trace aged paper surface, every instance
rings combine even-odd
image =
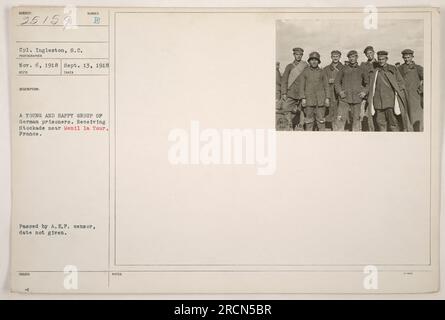
[[[62,7],[18,7],[11,9],[11,73],[12,107],[11,118],[13,153],[12,290],[17,292],[204,293],[381,293],[431,292],[438,290],[439,257],[438,252],[440,123],[438,69],[438,10],[427,8],[379,8],[377,29],[365,29],[366,14],[357,9],[181,9]],[[402,61],[400,50],[413,48],[416,62],[423,67],[422,130],[404,130],[403,113],[395,117],[399,122],[398,132],[389,132],[392,118],[377,111],[372,117],[388,121],[388,131],[353,132],[353,119],[347,122],[345,131],[321,131],[320,104],[311,112],[310,93],[299,87],[309,104],[302,107],[304,119],[303,131],[275,130],[278,122],[290,115],[276,105],[289,99],[276,96],[276,62],[281,62],[281,74],[292,59],[292,48],[304,48],[303,61],[319,59],[323,68],[329,65],[331,49],[341,50],[343,63],[354,49],[364,60],[362,42],[375,46],[376,51],[388,51],[390,66]],[[402,24],[412,25],[417,38],[394,32]],[[341,30],[337,48],[330,47],[336,26]],[[380,88],[376,72],[373,94]]]

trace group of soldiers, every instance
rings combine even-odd
[[[331,63],[322,69],[319,65],[321,64],[319,52],[311,52],[306,62],[302,60],[304,52],[302,48],[293,48],[294,61],[286,66],[285,71],[281,75],[279,61],[276,66],[276,129],[289,131],[298,130],[311,131],[316,130],[323,131],[327,130],[340,131],[350,130],[355,131],[423,131],[423,67],[413,62],[414,50],[406,49],[401,52],[404,64],[388,65],[388,51],[377,51],[377,59],[375,59],[375,52],[372,46],[368,46],[363,50],[367,60],[358,65],[358,54],[356,50],[349,51],[345,63],[340,62],[341,52],[337,50],[331,51]]]

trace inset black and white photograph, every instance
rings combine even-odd
[[[379,19],[377,26],[366,28],[362,20],[323,19],[325,20],[277,20],[276,25],[276,130],[281,131],[380,131],[407,132],[424,130],[423,79],[424,47],[424,20],[389,20]]]

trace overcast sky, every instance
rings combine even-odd
[[[347,60],[347,51],[354,49],[359,53],[359,62],[366,60],[363,51],[366,46],[372,45],[376,51],[385,50],[389,52],[389,63],[403,62],[401,51],[407,48],[414,50],[414,61],[423,66],[423,20],[388,20],[378,19],[378,30],[368,30],[364,28],[362,19],[352,20],[315,20],[277,20],[276,57],[281,65],[280,69],[282,73],[286,65],[293,61],[292,48],[299,47],[304,49],[303,59],[306,60],[310,52],[317,51],[321,54],[321,66],[325,66],[330,63],[330,52],[335,49],[339,50],[342,54],[341,61]]]

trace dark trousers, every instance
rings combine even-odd
[[[321,131],[325,130],[325,117],[326,107],[322,106],[306,106],[307,107],[304,107],[305,121],[304,119],[305,125],[305,131],[313,131],[314,127],[314,124],[316,124],[319,131]]]
[[[388,127],[390,131],[399,131],[399,128],[397,119],[395,115],[394,110],[393,108],[386,108],[384,109],[376,109],[375,112],[375,118],[377,126],[377,130],[380,131],[388,131]]]
[[[326,122],[330,122],[333,131],[337,131],[337,121],[336,121],[338,113],[338,100],[335,100],[331,98],[328,114],[326,117]]]
[[[347,121],[352,118],[352,131],[361,131],[361,122],[360,117],[361,107],[361,103],[354,104],[350,104],[343,101],[340,101],[338,106],[336,124],[336,131],[345,131],[345,125]]]
[[[296,99],[289,97],[288,96],[284,102],[283,101],[282,107],[282,111],[284,115],[284,118],[287,120],[288,124],[288,130],[294,130],[294,122],[293,124],[294,118],[295,118],[297,113],[300,113],[300,120],[297,126],[298,130],[303,128],[304,121],[304,117],[302,113],[301,106],[301,99]]]

